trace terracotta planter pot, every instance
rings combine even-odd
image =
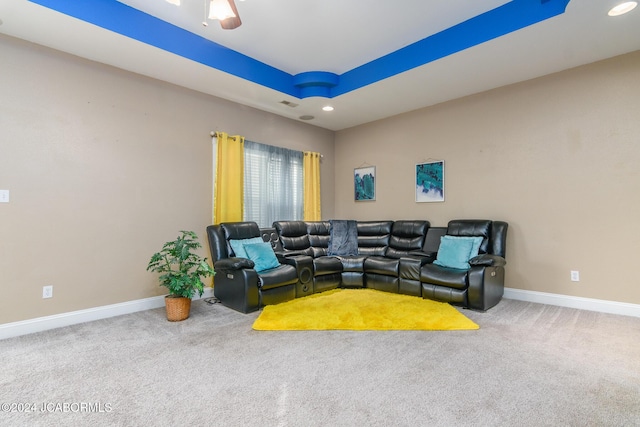
[[[166,295],[165,298],[166,312],[168,321],[180,321],[184,320],[188,318],[190,314],[191,300],[190,298],[173,296],[174,295]]]

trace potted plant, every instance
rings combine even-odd
[[[146,270],[161,273],[159,277],[160,286],[164,286],[169,290],[169,294],[165,298],[168,321],[180,321],[189,317],[191,300],[196,292],[201,296],[205,288],[202,279],[215,274],[213,269],[205,259],[192,252],[201,247],[196,234],[192,231],[186,231],[182,230],[176,240],[165,243],[161,251],[153,254]]]

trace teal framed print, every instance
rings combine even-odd
[[[355,201],[375,201],[376,197],[376,170],[375,166],[367,166],[367,167],[354,168],[354,194]]]
[[[415,183],[416,193],[416,202],[444,202],[444,161],[434,161],[416,165],[416,179]]]

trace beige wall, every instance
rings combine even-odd
[[[640,280],[636,267],[640,251],[640,51],[631,54],[401,115],[339,132],[336,136],[336,217],[362,219],[423,218],[440,227],[455,218],[484,218],[509,221],[506,287],[640,304]],[[445,203],[415,203],[414,165],[430,159],[445,159]],[[375,165],[377,175],[376,202],[354,202],[352,185],[353,169],[365,163]],[[580,282],[570,282],[570,270],[580,270]]]
[[[507,287],[640,304],[640,287],[633,267],[640,252],[640,227],[634,226],[640,214],[640,122],[640,56],[639,52],[338,132],[328,131],[13,39],[0,35],[0,189],[11,190],[11,203],[0,205],[0,286],[3,296],[0,324],[164,294],[146,265],[149,256],[181,229],[195,229],[205,245],[204,229],[210,222],[211,194],[210,130],[221,130],[267,144],[322,152],[323,218],[383,219],[424,218],[439,226],[454,218],[489,218],[509,221]],[[432,159],[445,159],[445,203],[414,203],[414,164]],[[377,167],[377,201],[353,202],[353,169],[366,163]],[[54,299],[41,299],[42,285],[54,285]],[[569,270],[580,270],[581,282],[569,281]]]
[[[157,284],[155,275],[144,271],[150,256],[182,229],[195,230],[206,246],[204,230],[211,220],[211,130],[218,130],[243,135],[253,141],[295,149],[318,151],[324,155],[322,166],[323,216],[332,217],[334,209],[333,132],[273,115],[0,35],[0,189],[10,189],[10,204],[0,204],[0,288],[2,292],[0,324],[165,294]],[[42,300],[42,285],[54,285],[54,298]]]

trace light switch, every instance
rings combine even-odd
[[[9,190],[0,190],[0,203],[9,203],[9,197],[10,195]]]

